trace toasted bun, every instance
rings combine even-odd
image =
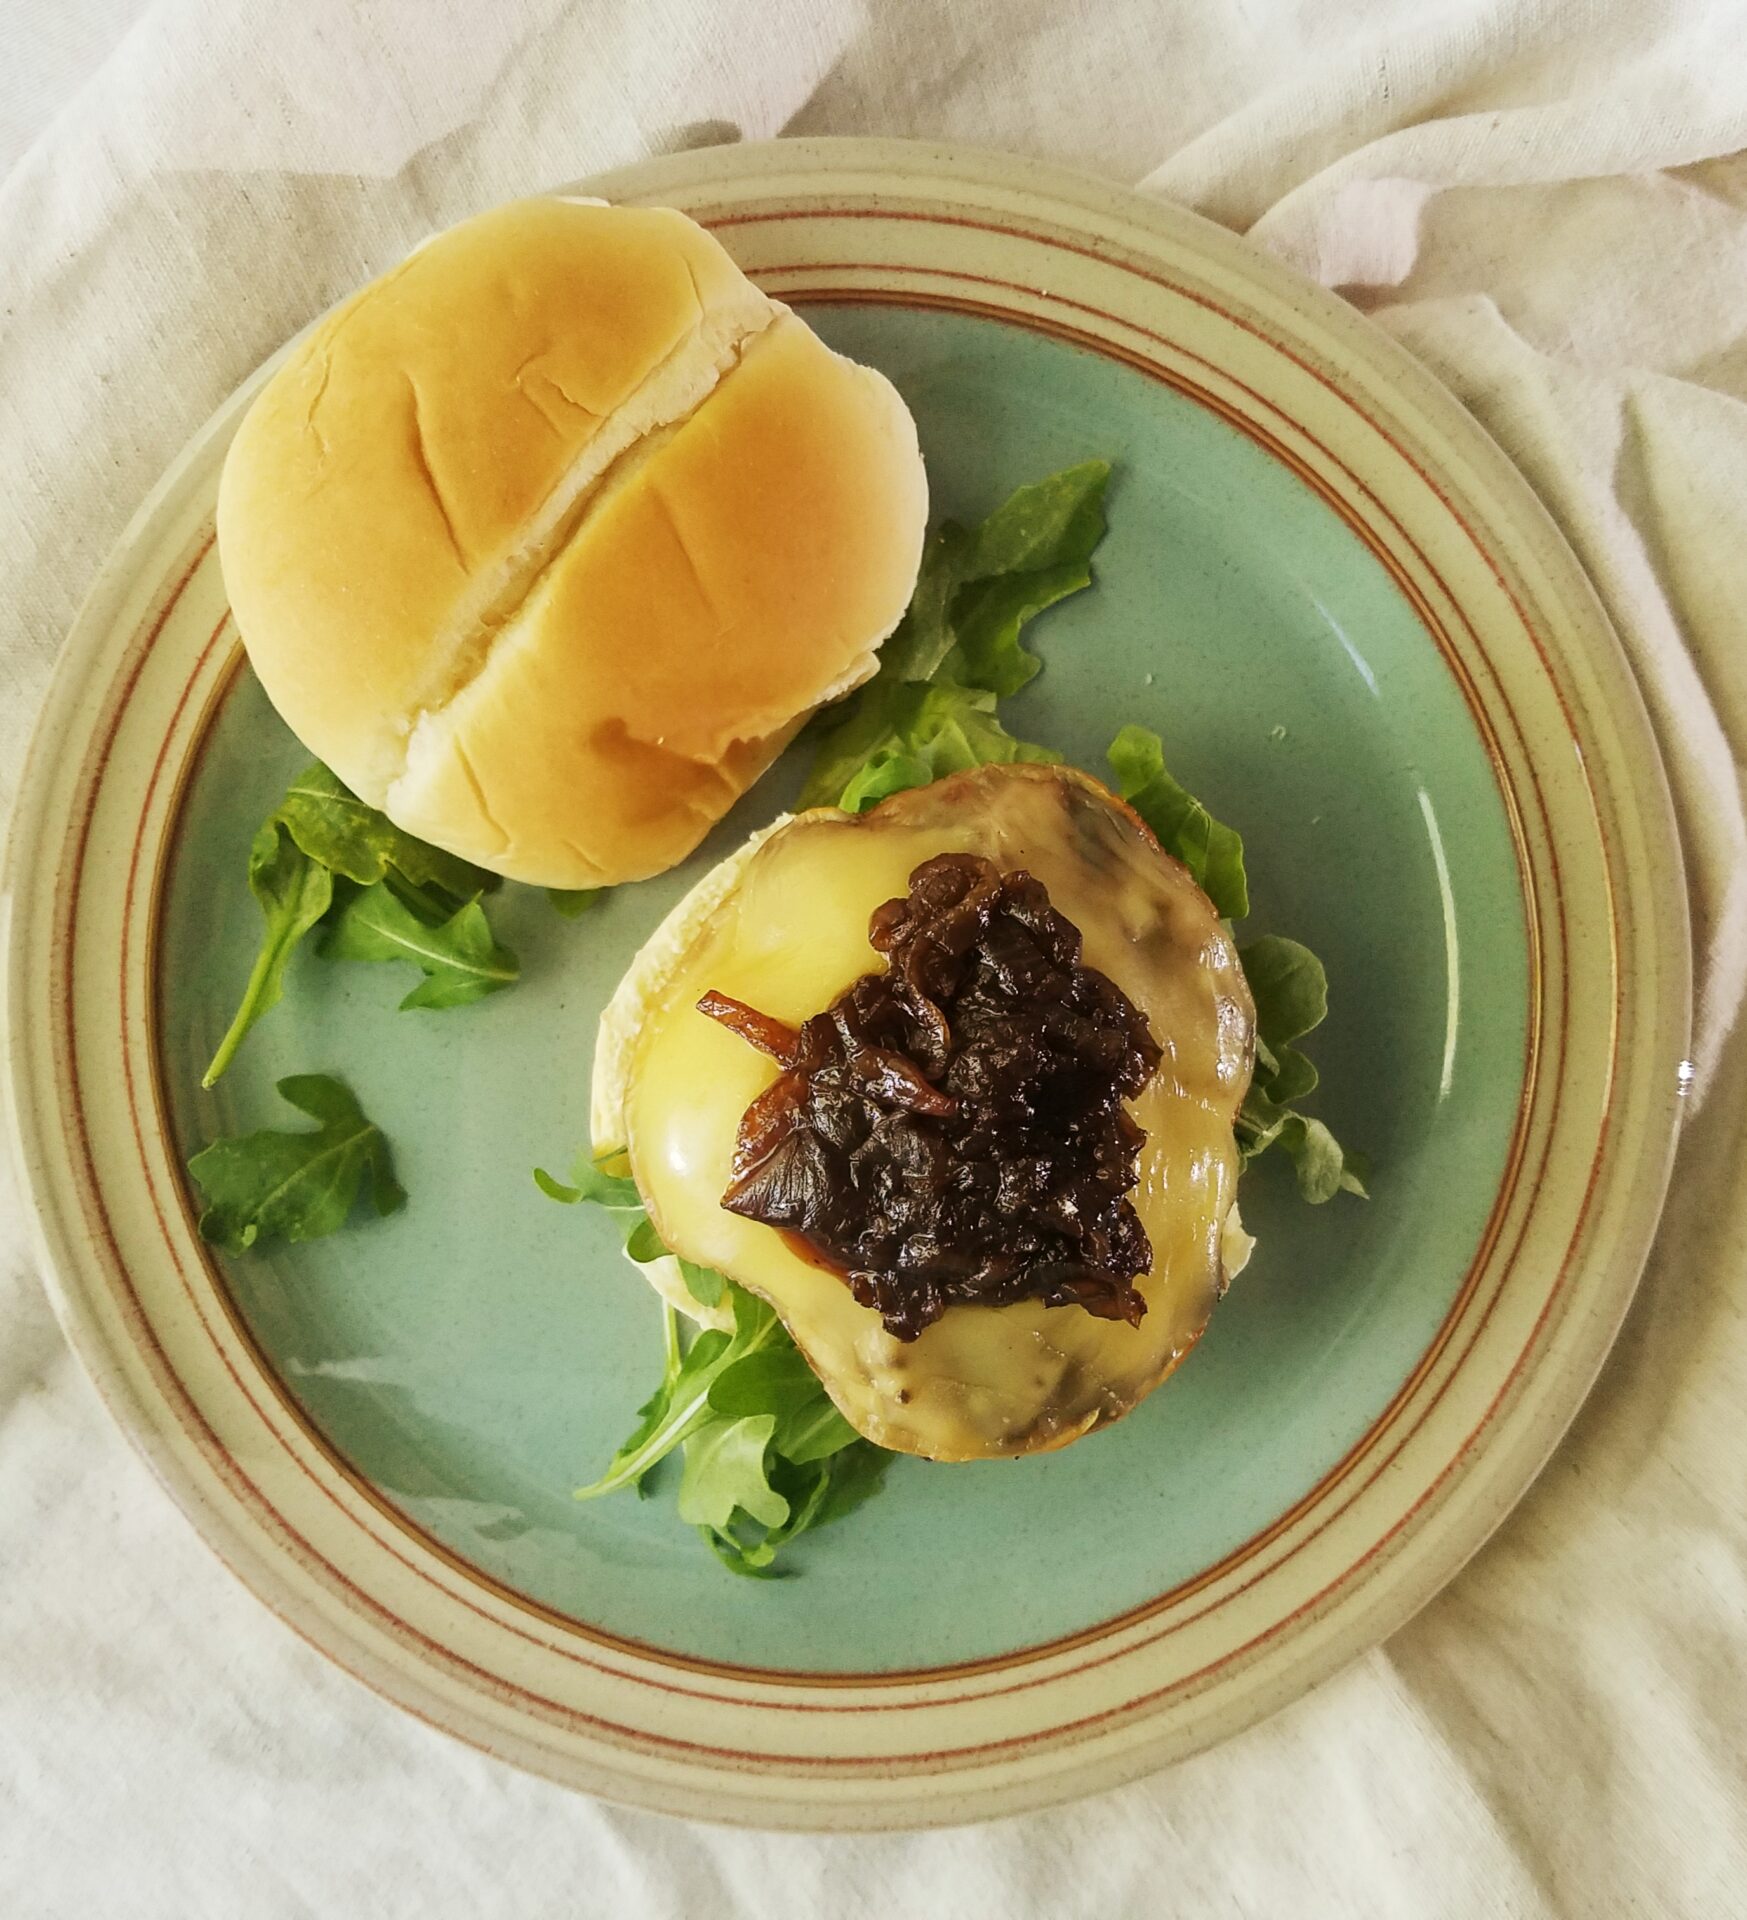
[[[628,1153],[635,1054],[646,1024],[663,1015],[679,991],[698,942],[744,881],[754,856],[769,838],[796,823],[794,814],[782,814],[706,872],[674,906],[635,955],[603,1011],[597,1028],[589,1110],[592,1149],[596,1159],[614,1163]],[[694,1296],[676,1257],[631,1262],[669,1305],[705,1327],[731,1327],[734,1317],[728,1304],[705,1309]],[[1220,1292],[1245,1268],[1256,1245],[1233,1199],[1219,1230]],[[1112,797],[1076,768],[1051,768],[1043,778],[1066,781]],[[746,1284],[750,1275],[730,1272],[730,1279]],[[1033,778],[1030,770],[1014,770],[1017,778]],[[633,1175],[638,1175],[634,1160],[627,1160]]]
[[[908,600],[920,556],[927,495],[912,419],[888,381],[828,351],[800,320],[752,286],[713,238],[677,212],[548,199],[505,206],[442,234],[320,322],[263,390],[238,429],[221,481],[217,524],[227,589],[251,661],[272,702],[306,746],[404,829],[510,877],[563,888],[610,884],[663,870],[689,852],[818,705],[864,680]]]

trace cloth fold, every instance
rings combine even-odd
[[[138,500],[217,401],[298,325],[430,230],[482,205],[678,145],[783,132],[912,134],[1008,147],[1095,168],[1221,219],[1351,298],[1443,378],[1518,461],[1586,563],[1631,655],[1670,770],[1692,894],[1698,976],[1694,1093],[1668,1212],[1637,1306],[1575,1430],[1516,1514],[1459,1579],[1396,1638],[1266,1725],[1146,1783],[1072,1808],[965,1832],[832,1840],[722,1832],[606,1808],[490,1762],[368,1696],[277,1625],[214,1562],[108,1423],[59,1336],[27,1255],[16,1193],[0,1182],[0,1910],[18,1915],[609,1912],[619,1915],[1467,1915],[1747,1914],[1747,1455],[1739,1436],[1747,1385],[1747,1042],[1736,1019],[1747,978],[1747,650],[1747,37],[1740,0],[1179,0],[723,0],[445,1],[15,0],[0,30],[0,138],[28,139],[0,183],[0,442],[9,483],[0,492],[0,807],[9,804],[60,635]]]

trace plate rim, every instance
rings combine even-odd
[[[1150,230],[1168,246],[1187,220],[1216,252],[1223,250],[1244,278],[1276,278],[1301,299],[1309,298],[1322,325],[1348,325],[1366,359],[1395,362],[1420,411],[1434,394],[1433,410],[1454,410],[1457,433],[1471,444],[1483,442],[1509,479],[1503,484],[1537,525],[1515,529],[1549,543],[1568,590],[1574,587],[1590,600],[1594,625],[1613,649],[1615,716],[1622,687],[1636,711],[1623,722],[1641,737],[1640,771],[1657,787],[1667,837],[1677,846],[1665,773],[1635,679],[1591,584],[1557,528],[1505,455],[1430,373],[1379,329],[1324,290],[1311,287],[1237,238],[1169,203],[1154,202],[1091,175],[1045,163],[928,142],[850,140],[750,143],[667,156],[595,177],[579,186],[612,197],[651,199],[681,186],[696,189],[701,178],[728,181],[742,174],[773,175],[800,192],[815,174],[888,171],[903,177],[924,166],[961,189],[992,181],[1023,196],[1045,195],[1057,210],[1089,195],[1124,223]],[[78,708],[78,670],[109,629],[101,611],[111,600],[119,606],[131,581],[130,565],[136,545],[234,418],[268,369],[262,368],[201,429],[133,516],[76,618],[42,710],[22,775],[8,845],[4,894],[9,902],[23,898],[26,865],[54,786],[44,766],[57,720]],[[25,915],[11,929],[6,998],[8,1035],[7,1112],[41,1270],[64,1329],[124,1431],[144,1452],[179,1505],[190,1506],[169,1451],[160,1460],[149,1412],[114,1365],[101,1329],[85,1316],[76,1291],[69,1289],[51,1253],[48,1221],[39,1210],[38,1181],[33,1177],[20,1099],[19,1062],[25,1051],[13,1029],[26,1004],[14,977],[23,958]],[[1632,1298],[1643,1263],[1635,1261],[1632,1282],[1620,1288],[1604,1333],[1593,1338],[1593,1364],[1579,1385],[1566,1388],[1567,1405],[1538,1444],[1538,1458],[1455,1560],[1439,1569],[1407,1609],[1385,1608],[1403,1619],[1448,1580],[1527,1488],[1582,1403]],[[1659,880],[1677,908],[1686,995],[1679,1022],[1686,1031],[1691,980],[1683,867],[1675,863]],[[1282,1698],[1300,1692],[1377,1637],[1365,1624],[1306,1681],[1296,1671],[1275,1689]],[[1052,1779],[1049,1792],[1012,1801],[1014,1806],[1043,1804],[1092,1787]],[[1669,1125],[1659,1187],[1664,1191],[1678,1133]],[[1149,1770],[1158,1760],[1144,1754],[1121,1778]],[[194,1513],[197,1530],[209,1538],[214,1515]],[[404,1686],[380,1688],[409,1706]],[[575,1781],[574,1770],[552,1767],[552,1777]],[[1277,1700],[1243,1716],[1247,1722],[1277,1704]],[[256,1580],[247,1580],[257,1593],[275,1605]],[[594,1782],[592,1790],[613,1793],[613,1785]],[[807,211],[826,215],[831,209],[816,205]],[[807,1819],[796,1824],[847,1824]],[[748,1821],[769,1825],[768,1813]],[[509,1756],[529,1765],[526,1753]],[[916,1824],[913,1813],[897,1824]],[[237,1571],[232,1554],[220,1554]],[[694,1805],[687,1811],[712,1813]]]

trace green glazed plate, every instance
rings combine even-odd
[[[697,872],[782,807],[799,769],[781,764],[686,867],[566,922],[535,891],[507,888],[496,917],[524,963],[519,986],[468,1011],[398,1014],[398,973],[297,959],[285,998],[211,1095],[198,1080],[247,972],[260,923],[243,881],[248,837],[304,756],[243,665],[211,538],[216,474],[246,391],[208,427],[140,514],[76,626],[28,772],[9,865],[11,1101],[49,1274],[66,1327],[117,1416],[218,1551],[291,1624],[385,1694],[493,1752],[595,1792],[705,1818],[832,1828],[950,1821],[1018,1810],[1126,1779],[1253,1721],[1395,1626],[1450,1576],[1525,1488],[1582,1399],[1635,1285],[1666,1181],[1688,1012],[1687,920],[1666,788],[1634,686],[1578,566],[1506,460],[1424,372],[1338,302],[1191,216],[1049,168],[925,146],[823,142],[712,150],[635,168],[590,190],[687,208],[833,345],[888,372],[917,414],[937,515],[980,516],[1017,484],[1092,454],[1117,467],[1097,585],[1035,629],[1048,669],[1012,706],[1011,725],[1094,771],[1122,723],[1156,727],[1177,773],[1247,837],[1256,930],[1290,931],[1326,958],[1332,986],[1318,1111],[1374,1164],[1373,1198],[1309,1210],[1266,1162],[1242,1190],[1260,1250],[1175,1379],[1117,1427],[1053,1456],[963,1468],[899,1461],[880,1500],[796,1550],[794,1578],[757,1584],[726,1575],[660,1498],[575,1505],[656,1376],[660,1317],[604,1218],[550,1206],[529,1179],[584,1139],[594,1019],[629,958]],[[293,1249],[220,1261],[195,1236],[183,1159],[219,1132],[288,1122],[273,1082],[309,1070],[342,1071],[392,1138],[411,1203],[400,1216]]]

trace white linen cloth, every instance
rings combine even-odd
[[[1699,971],[1698,1082],[1668,1217],[1632,1319],[1573,1435],[1504,1531],[1418,1620],[1312,1697],[1222,1748],[1118,1794],[1025,1820],[927,1836],[826,1839],[717,1831],[598,1805],[498,1765],[383,1705],[278,1626],[216,1563],[110,1426],[60,1338],[27,1256],[15,1195],[0,1192],[0,1913],[21,1916],[590,1914],[802,1917],[1747,1914],[1747,1046],[1734,1022],[1747,971],[1747,841],[1739,776],[1747,708],[1747,15],[1735,0],[971,0],[952,7],[858,0],[0,0],[0,503],[0,806],[15,792],[27,729],[74,608],[138,500],[212,407],[293,328],[432,229],[486,204],[682,143],[793,132],[940,135],[1073,161],[1201,209],[1345,293],[1426,360],[1516,456],[1594,574],[1636,665],[1675,784],[1693,889]]]

